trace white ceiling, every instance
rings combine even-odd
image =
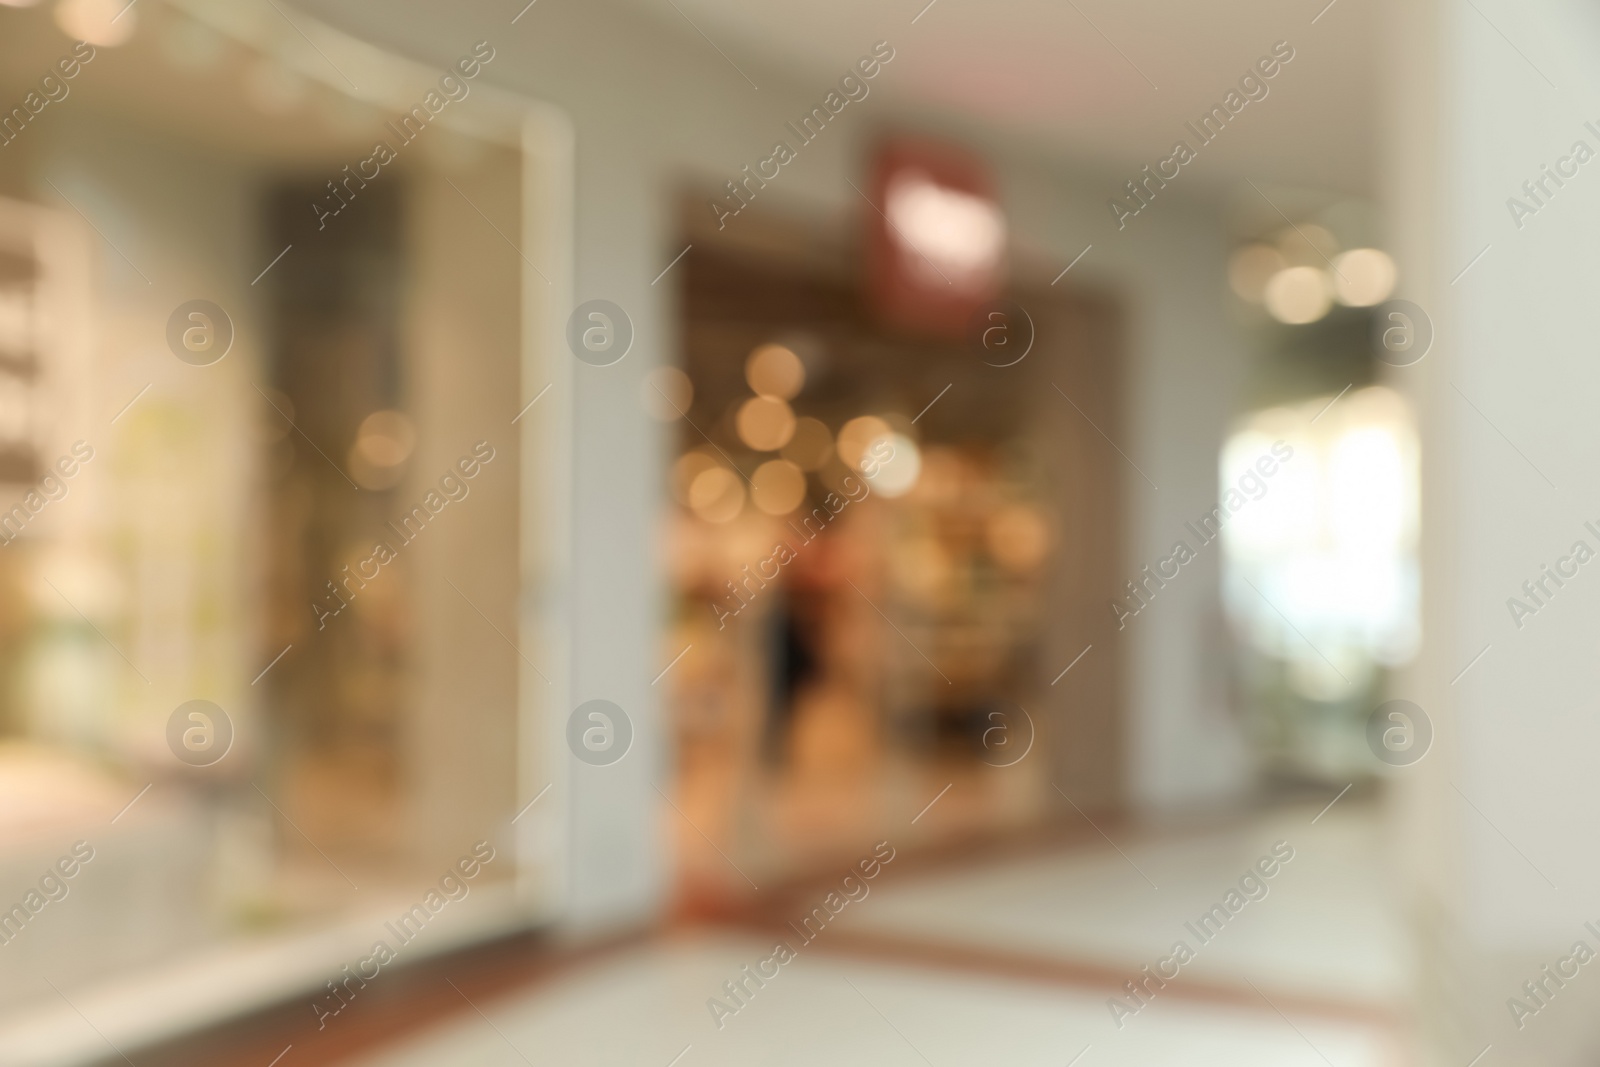
[[[875,97],[905,114],[956,118],[977,127],[1007,131],[1045,155],[1106,173],[1113,187],[1167,156],[1177,138],[1194,141],[1183,125],[1209,110],[1276,41],[1288,40],[1297,55],[1271,82],[1267,98],[1250,104],[1185,173],[1184,187],[1255,197],[1246,177],[1270,189],[1372,195],[1382,0],[1240,0],[932,0],[793,0],[611,0],[658,29],[676,33],[687,50],[703,49],[706,64],[735,63],[757,75],[781,72],[798,85],[816,84],[819,96],[878,40],[889,40],[898,54],[871,86]],[[377,3],[346,0],[300,0],[294,5],[378,40],[387,39],[401,21],[500,22],[523,0],[455,0],[459,6],[440,11],[424,0]],[[9,33],[0,35],[0,56],[23,30],[54,33],[42,4],[32,12],[2,9]],[[543,0],[527,17],[537,20],[552,6],[593,3],[597,0]],[[136,40],[127,52],[154,45]]]
[[[1380,0],[1268,0],[933,0],[869,0],[626,0],[697,37],[697,30],[736,61],[779,66],[822,85],[835,80],[876,40],[889,40],[898,55],[874,87],[903,106],[925,106],[1022,134],[1048,154],[1119,169],[1165,158],[1187,119],[1198,119],[1275,41],[1288,40],[1296,56],[1270,84],[1269,96],[1248,106],[1220,139],[1205,149],[1197,183],[1229,185],[1247,177],[1261,182],[1356,193],[1371,193]],[[708,62],[723,62],[708,47]]]

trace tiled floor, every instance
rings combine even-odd
[[[1064,959],[1133,971],[1164,956],[1180,938],[1196,949],[1196,959],[1182,971],[1187,977],[1245,988],[1246,979],[1270,990],[1394,1010],[1409,984],[1409,962],[1397,895],[1391,888],[1375,814],[1346,801],[1318,819],[1317,807],[1287,809],[1231,829],[1194,836],[1123,841],[1082,852],[1036,858],[884,886],[841,914],[837,928]],[[1266,896],[1248,904],[1203,948],[1184,923],[1196,923],[1279,840],[1294,848],[1294,857],[1265,883]]]
[[[801,953],[719,1029],[705,1004],[742,967],[767,955],[765,943],[748,938],[718,937],[648,950],[603,964],[543,991],[489,1003],[408,1047],[363,1060],[362,1067],[508,1067],[528,1063],[586,1067],[668,1067],[682,1051],[676,1067],[727,1065],[915,1065],[998,1064],[1061,1067],[1083,1052],[1081,1067],[1170,1064],[1263,1067],[1366,1067],[1387,1064],[1385,1037],[1374,1030],[1237,1009],[1158,1002],[1117,1030],[1100,998],[1001,980],[970,977]]]
[[[707,1004],[744,967],[768,956],[771,941],[747,934],[703,933],[607,958],[544,988],[484,1003],[421,1038],[363,1061],[363,1067],[518,1065],[685,1067],[744,1064],[915,1065],[1172,1065],[1389,1067],[1402,1061],[1390,1029],[1276,1008],[1242,997],[1236,1005],[1162,995],[1119,1028],[1101,992],[1000,975],[835,953],[824,947],[829,928],[719,1026]],[[993,866],[974,871],[883,884],[841,916],[837,930],[1086,962],[1130,972],[1161,957],[1196,917],[1279,839],[1291,842],[1296,856],[1269,882],[1270,893],[1242,910],[1178,978],[1395,1009],[1407,972],[1392,898],[1382,888],[1373,819],[1354,807],[1310,823],[1316,809],[1279,813],[1226,833],[1123,843],[1124,858],[1113,847]]]

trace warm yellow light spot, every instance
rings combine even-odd
[[[787,347],[777,344],[766,344],[755,349],[747,359],[745,370],[746,379],[752,390],[762,396],[788,400],[799,394],[805,383],[805,368],[798,356]]]
[[[690,506],[690,489],[696,478],[702,473],[719,465],[718,461],[706,452],[693,451],[680,456],[674,465],[672,475],[672,485],[675,498],[684,506]]]
[[[1393,291],[1397,277],[1397,269],[1391,257],[1382,251],[1374,248],[1361,248],[1348,251],[1335,258],[1334,286],[1340,303],[1350,306],[1363,307],[1375,305],[1387,299]]]
[[[853,471],[859,471],[867,449],[874,441],[892,433],[889,425],[881,418],[868,415],[849,420],[841,429],[837,437],[836,450],[841,461]]]
[[[784,400],[771,397],[758,396],[748,400],[740,407],[736,417],[736,426],[739,438],[748,446],[757,451],[776,451],[789,441],[795,429],[795,417],[790,407]]]
[[[738,516],[743,508],[745,496],[745,486],[739,475],[726,467],[715,466],[702,472],[694,478],[689,490],[689,504],[694,513],[703,520],[716,523],[729,522]]]
[[[1268,311],[1281,322],[1298,325],[1314,322],[1326,315],[1332,304],[1328,275],[1323,271],[1312,266],[1294,266],[1279,272],[1269,282],[1265,294],[1265,301]]]
[[[753,488],[752,497],[757,507],[769,515],[785,515],[795,510],[805,498],[806,480],[804,472],[794,463],[784,459],[774,459],[761,464],[752,476]]]

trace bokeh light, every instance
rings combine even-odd
[[[125,0],[62,0],[55,10],[54,17],[59,27],[69,36],[99,47],[114,47],[128,41],[137,26],[138,12]]]
[[[745,377],[752,390],[761,396],[788,400],[798,395],[804,386],[806,375],[803,363],[793,351],[781,344],[766,344],[755,349],[748,358],[745,367]]]
[[[1397,269],[1391,257],[1382,251],[1374,248],[1358,248],[1343,253],[1334,259],[1335,272],[1333,278],[1336,295],[1340,303],[1348,306],[1363,307],[1375,305],[1387,299],[1393,291],[1397,277]]]
[[[793,435],[796,421],[791,408],[784,400],[771,397],[758,396],[745,401],[736,414],[736,427],[740,440],[755,451],[775,451],[787,443]]]
[[[761,464],[752,476],[752,499],[760,510],[771,515],[785,515],[795,510],[804,499],[806,488],[805,474],[797,464],[785,459],[774,459]]]
[[[877,461],[875,452],[868,460],[876,463],[877,473],[871,476],[873,490],[888,498],[895,498],[905,495],[915,486],[921,471],[921,457],[919,448],[910,437],[895,432],[875,438],[869,445],[869,451],[885,442],[893,449],[892,456],[885,461]]]
[[[841,462],[853,471],[859,471],[868,447],[873,442],[890,434],[892,429],[883,419],[868,415],[850,419],[841,429],[837,437],[836,451]]]
[[[700,519],[715,523],[726,523],[737,517],[743,509],[745,498],[745,485],[740,476],[725,466],[714,466],[703,471],[695,477],[689,488],[689,506]]]
[[[675,499],[685,507],[689,507],[691,486],[699,475],[719,465],[719,461],[705,451],[691,451],[680,456],[673,466],[671,481]]]
[[[381,410],[368,415],[360,425],[355,445],[364,458],[375,465],[389,467],[397,466],[408,459],[416,443],[416,432],[410,420],[400,412],[392,410]]]
[[[416,432],[410,420],[399,411],[381,410],[370,414],[362,421],[348,456],[351,477],[361,488],[376,490],[392,488],[403,478],[405,461],[412,455],[416,442]]]
[[[1270,314],[1281,322],[1297,325],[1317,321],[1327,314],[1333,303],[1327,273],[1312,266],[1294,266],[1279,272],[1273,276],[1265,291],[1265,303]]]

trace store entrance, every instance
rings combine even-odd
[[[1121,796],[1119,645],[1110,635],[1120,526],[1120,462],[1101,432],[1116,436],[1119,410],[1114,307],[1100,298],[1048,289],[1007,294],[1026,308],[1036,336],[1025,357],[1002,362],[961,340],[916,337],[881,326],[867,307],[853,249],[767,219],[738,238],[691,232],[693,250],[680,267],[682,367],[652,375],[645,401],[674,425],[668,560],[675,612],[662,662],[684,655],[662,681],[679,757],[673,830],[686,905],[711,905],[759,885],[850,863],[893,828],[896,845],[940,846],[1048,829],[1071,802],[1088,811],[1114,809]]]

